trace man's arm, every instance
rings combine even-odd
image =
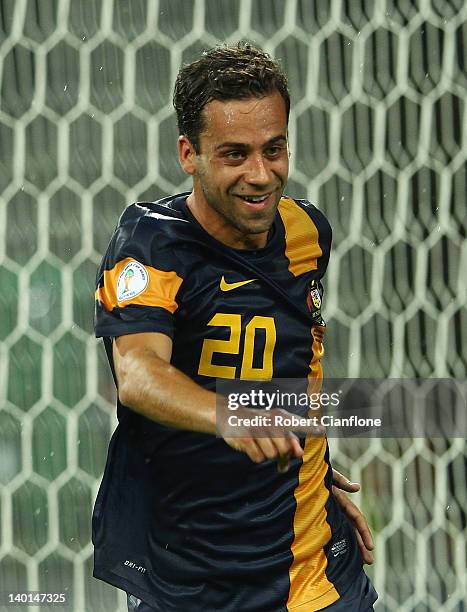
[[[211,434],[216,434],[216,398],[215,394],[203,388],[170,364],[172,349],[172,341],[167,335],[160,333],[139,333],[115,338],[113,345],[113,356],[118,385],[119,400],[126,406],[148,418],[168,426]]]
[[[168,426],[211,434],[223,434],[215,419],[223,408],[218,406],[219,398],[214,392],[206,390],[170,364],[172,352],[172,341],[167,335],[160,333],[139,333],[115,338],[113,345],[113,354],[120,401],[126,406],[148,418]],[[303,451],[297,438],[291,433],[285,437],[266,437],[267,432],[263,431],[261,437],[250,435],[245,431],[245,436],[232,438],[223,437],[227,444],[236,450],[246,453],[252,461],[259,463],[268,459],[278,460],[279,471],[287,471],[290,456],[302,458]],[[366,519],[358,508],[340,489],[350,492],[358,490],[360,486],[350,482],[334,469],[334,484],[333,491],[338,502],[353,524],[365,563],[373,563],[372,553],[373,543]],[[225,417],[219,421],[227,421]]]
[[[255,463],[290,456],[300,458],[304,455],[298,439],[291,431],[282,437],[278,437],[276,432],[262,431],[260,436],[245,428],[240,437],[229,437],[227,427],[223,436],[223,425],[227,420],[228,408],[218,404],[220,398],[213,392],[206,390],[170,364],[172,349],[172,341],[167,335],[159,333],[141,333],[118,337],[114,340],[113,347],[114,366],[118,383],[118,395],[122,404],[150,419],[172,427],[222,436],[227,444],[236,450],[245,452]],[[223,412],[226,417],[217,419]],[[248,414],[252,417],[252,411],[248,409]],[[280,463],[281,471],[286,471]]]

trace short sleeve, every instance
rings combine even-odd
[[[177,260],[170,250],[164,249],[159,252],[145,242],[145,236],[140,236],[139,242],[134,232],[124,228],[119,228],[114,236],[104,257],[97,276],[97,286],[95,294],[95,331],[97,337],[109,337],[146,332],[160,332],[172,337],[174,333],[174,314],[178,308],[177,295],[183,282],[182,278],[177,270]]]

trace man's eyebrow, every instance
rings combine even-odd
[[[264,146],[270,146],[277,143],[282,141],[287,142],[287,138],[286,136],[281,134],[270,139]]]
[[[224,142],[217,146],[216,145],[216,150],[227,148],[238,149],[247,149],[251,146],[247,143],[235,142]],[[279,135],[272,138],[266,142],[263,146],[267,147],[282,141],[286,142],[287,140],[286,136],[282,135]]]
[[[244,148],[242,149],[248,148],[249,145],[245,144],[247,143],[232,142],[224,142],[217,146],[216,145],[216,150],[222,149],[225,148],[233,148],[237,149],[240,148]]]

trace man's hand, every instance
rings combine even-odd
[[[282,409],[262,410],[256,410],[243,408],[233,412],[226,409],[222,418],[218,419],[218,431],[228,445],[235,450],[246,453],[253,462],[258,463],[268,460],[277,460],[277,470],[282,473],[287,472],[292,458],[302,458],[304,453],[296,433],[300,432],[305,435],[324,435],[324,428],[320,426],[298,427],[288,427],[274,424],[280,420],[275,417],[289,418],[295,416]],[[269,424],[259,425],[228,425],[228,417],[234,415],[240,419],[250,419],[256,416],[269,419]]]
[[[337,470],[333,469],[333,482],[332,491],[335,497],[342,509],[353,525],[358,543],[365,564],[373,564],[374,560],[373,552],[374,544],[371,532],[365,517],[358,507],[356,506],[344,492],[353,493],[360,490],[360,484],[351,482]]]

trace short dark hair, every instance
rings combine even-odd
[[[239,42],[234,45],[221,45],[204,52],[201,58],[181,68],[176,79],[173,98],[174,107],[176,111],[179,133],[187,137],[199,153],[199,136],[203,128],[202,112],[207,103],[213,100],[223,100],[259,98],[277,91],[284,100],[288,119],[290,108],[290,98],[287,82],[287,77],[279,65],[269,54],[247,42]]]

